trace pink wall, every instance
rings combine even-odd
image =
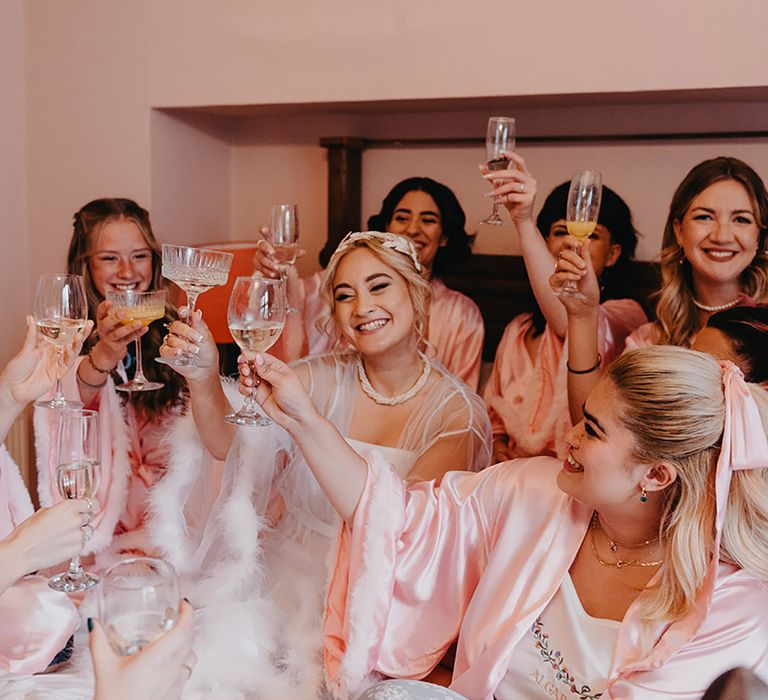
[[[373,120],[383,132],[394,108],[372,105],[367,116],[341,106],[332,117],[305,116],[291,133],[284,113],[243,128],[240,121],[218,117],[208,124],[151,114],[153,108],[381,101],[385,100],[535,95],[614,93],[765,86],[767,4],[758,0],[703,0],[695,4],[650,0],[642,3],[552,0],[546,3],[494,0],[479,4],[468,0],[392,0],[388,3],[223,0],[216,3],[199,0],[6,0],[0,11],[0,36],[6,71],[1,79],[6,110],[0,118],[3,149],[11,155],[1,163],[6,245],[16,246],[11,277],[27,300],[38,273],[62,268],[74,210],[91,198],[115,194],[132,197],[154,210],[159,234],[174,240],[202,240],[213,236],[246,238],[274,198],[307,201],[304,221],[313,260],[325,222],[324,155],[309,136],[334,126],[342,135]],[[27,253],[11,231],[26,227]],[[441,120],[440,129],[451,129],[452,120]],[[7,352],[9,340],[0,341],[0,352]],[[482,134],[473,118],[473,134]]]

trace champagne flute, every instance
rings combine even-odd
[[[128,290],[123,292],[108,292],[107,297],[115,309],[122,309],[125,313],[125,318],[121,323],[125,325],[138,321],[147,326],[154,321],[165,317],[166,290],[162,290],[143,292]],[[141,337],[135,340],[136,346],[136,370],[133,379],[117,386],[116,389],[127,392],[156,390],[161,388],[165,385],[160,382],[150,381],[146,378],[143,371]]]
[[[263,353],[275,343],[283,329],[286,309],[284,280],[255,277],[238,277],[233,288],[228,309],[228,322],[230,332],[248,360],[252,360],[256,353]],[[267,417],[260,414],[258,404],[250,394],[245,400],[243,406],[235,413],[224,416],[228,422],[243,426],[263,426],[270,425],[272,421]]]
[[[201,248],[163,244],[162,249],[162,276],[179,286],[186,293],[190,316],[194,311],[197,298],[200,294],[212,288],[226,284],[234,256],[230,253]],[[178,367],[198,367],[203,366],[189,353],[182,353],[174,357],[156,357],[155,361]]]
[[[164,560],[148,557],[133,557],[116,562],[104,573],[99,598],[99,616],[114,652],[122,656],[129,656],[137,653],[145,646],[161,636],[173,627],[179,615],[179,588],[176,574],[172,566]]]
[[[61,415],[59,431],[56,477],[59,494],[66,499],[95,499],[98,487],[100,460],[99,425],[98,412],[89,410],[64,410]],[[99,583],[99,578],[94,574],[86,571],[81,567],[79,554],[71,559],[69,569],[52,577],[48,582],[50,587],[55,590],[69,593],[86,591]]]
[[[279,268],[281,277],[285,279],[288,269],[295,264],[299,246],[299,232],[298,207],[294,204],[276,204],[271,207],[269,230],[269,241],[274,250],[274,257]],[[288,306],[285,313],[297,313],[297,309]]]
[[[34,302],[34,314],[37,326],[43,339],[55,346],[58,366],[55,394],[53,400],[37,400],[34,406],[52,409],[71,409],[82,408],[82,402],[66,400],[63,394],[61,383],[61,374],[63,370],[65,348],[69,345],[76,334],[85,327],[88,316],[87,300],[82,276],[65,274],[43,274],[38,281]]]
[[[487,166],[490,171],[497,171],[507,169],[510,161],[506,154],[514,150],[515,146],[515,119],[507,117],[490,117],[487,124],[486,146]],[[494,197],[492,213],[487,218],[480,222],[481,224],[502,225],[503,221],[498,213],[498,199]],[[494,180],[494,185],[498,187],[498,182]]]
[[[566,218],[566,224],[569,235],[579,242],[576,249],[580,252],[582,243],[588,239],[595,229],[597,224],[599,213],[602,190],[602,178],[601,173],[591,170],[582,170],[574,173],[572,178],[568,196]],[[572,280],[567,280],[559,291],[554,293],[558,296],[586,300],[586,298],[578,289],[576,281]]]

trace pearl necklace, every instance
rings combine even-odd
[[[431,366],[425,355],[421,352],[417,353],[423,364],[423,369],[420,375],[414,384],[407,390],[403,393],[390,397],[379,393],[372,386],[369,380],[361,357],[358,354],[357,361],[358,376],[364,393],[379,404],[388,406],[401,404],[413,397],[424,387],[429,377]]]
[[[741,299],[741,295],[734,300],[730,302],[724,304],[718,305],[707,305],[700,302],[694,298],[692,298],[693,304],[698,308],[705,311],[710,312],[716,312],[728,309],[733,307],[737,305]]]

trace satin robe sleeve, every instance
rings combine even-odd
[[[636,301],[629,299],[617,299],[615,300],[608,300],[601,305],[600,312],[599,344],[604,366],[621,354],[629,340],[647,326],[647,317],[641,306]]]
[[[64,646],[77,627],[79,618],[75,607],[68,595],[50,590],[45,577],[30,575],[21,579],[0,594],[0,669],[14,673],[36,673],[44,670],[53,658]],[[6,538],[16,526],[33,514],[31,501],[15,464],[4,446],[0,450],[0,539]]]
[[[656,331],[654,322],[650,322],[642,325],[631,333],[627,338],[625,342],[625,351],[652,346],[656,344]]]

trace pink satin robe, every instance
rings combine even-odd
[[[65,645],[78,626],[79,618],[76,608],[66,594],[53,591],[48,587],[46,577],[31,575],[24,577],[0,594],[0,669],[11,673],[28,674],[43,671],[55,656]],[[33,507],[16,465],[3,445],[0,449],[0,540],[4,539],[21,523],[33,514]]]
[[[431,300],[428,334],[431,345],[427,354],[441,363],[453,374],[461,379],[476,392],[478,386],[484,336],[484,324],[479,308],[469,297],[449,288],[439,279],[432,279],[431,284],[432,296]],[[304,289],[304,301],[303,322],[308,344],[308,355],[323,354],[334,351],[334,339],[317,328],[316,321],[327,317],[328,311],[320,293],[323,272],[317,272],[313,276],[303,279]],[[280,358],[279,352],[273,353]]]
[[[94,535],[83,550],[85,554],[106,552],[98,558],[98,566],[108,566],[114,559],[125,556],[156,553],[145,530],[149,490],[164,476],[169,456],[169,448],[164,442],[172,416],[147,419],[136,412],[130,403],[123,405],[110,376],[89,408],[99,411],[101,451],[100,478],[96,500],[100,507],[93,519]],[[38,458],[38,488],[41,505],[51,505],[61,500],[56,484],[56,439],[58,424],[54,412],[37,409],[35,415],[35,428]],[[67,397],[80,399],[74,367],[62,381]]]
[[[626,339],[625,350],[633,350],[658,344],[657,339],[656,324],[652,322],[648,322],[635,329]]]
[[[571,426],[567,395],[566,342],[546,326],[532,359],[525,345],[525,338],[532,325],[530,312],[514,318],[507,327],[497,349],[493,369],[484,391],[484,399],[488,405],[494,438],[507,435],[509,442],[510,457],[549,455],[564,457],[566,448],[564,436]],[[629,333],[647,321],[646,316],[639,304],[632,299],[607,300],[599,307],[598,346],[604,367],[623,351],[625,340]]]
[[[560,491],[554,482],[562,462],[540,456],[503,463],[475,474],[451,471],[437,488],[433,481],[405,484],[387,464],[370,462],[366,485],[351,528],[344,526],[327,599],[325,626],[325,664],[330,686],[339,697],[362,688],[377,673],[399,678],[420,678],[429,673],[458,635],[458,645],[451,689],[472,700],[490,700],[509,663],[511,652],[552,598],[573,561],[589,526],[593,511]],[[655,699],[698,700],[714,678],[727,669],[741,665],[768,679],[768,587],[740,569],[721,563],[711,606],[698,630],[692,618],[641,625],[638,610],[643,595],[629,608],[621,626],[605,699]]]

